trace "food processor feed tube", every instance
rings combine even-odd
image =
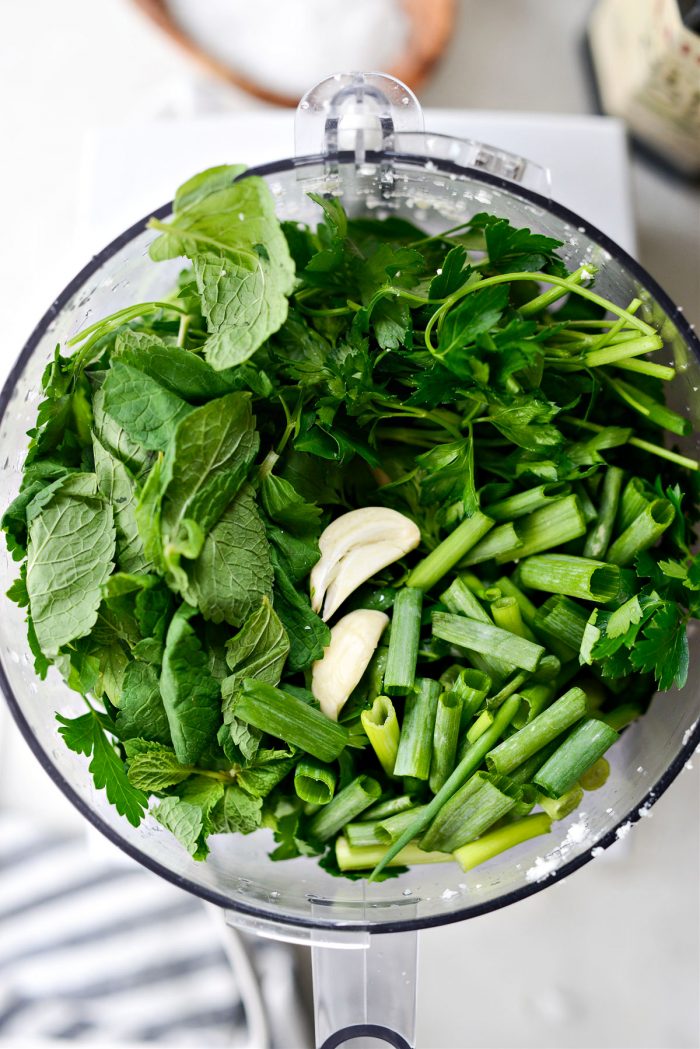
[[[19,726],[41,763],[74,804],[112,841],[151,870],[223,909],[231,924],[258,934],[309,945],[313,954],[318,1046],[414,1046],[417,930],[479,915],[519,900],[572,873],[640,817],[681,771],[700,742],[697,682],[676,694],[656,696],[645,716],[629,726],[609,753],[612,771],[607,783],[586,796],[585,811],[555,823],[549,837],[529,840],[475,872],[464,873],[456,863],[417,864],[399,877],[376,882],[333,878],[310,857],[272,863],[273,833],[215,835],[207,862],[198,862],[153,818],[132,827],[95,788],[85,757],[60,745],[54,716],[84,714],[82,699],[52,669],[44,681],[35,674],[22,610],[13,605],[4,611],[0,639],[0,683]],[[681,312],[631,257],[582,219],[549,199],[547,174],[523,159],[490,147],[423,132],[421,111],[413,95],[399,82],[378,74],[329,77],[302,99],[297,118],[297,156],[251,171],[267,181],[281,219],[316,224],[319,210],[308,193],[337,195],[352,217],[392,215],[415,223],[432,235],[463,223],[477,212],[488,211],[563,242],[560,253],[570,271],[588,264],[597,267],[596,290],[622,308],[640,298],[639,314],[659,329],[677,370],[670,392],[676,408],[699,419],[700,344]],[[0,397],[0,488],[9,503],[19,489],[27,445],[26,431],[35,425],[43,372],[55,349],[95,320],[138,302],[162,299],[174,286],[181,264],[177,258],[152,267],[147,256],[153,233],[142,220],[94,258],[58,298],[29,339]],[[0,588],[6,592],[18,571],[8,551],[0,556]],[[691,661],[700,657],[700,631],[690,636]],[[697,447],[690,438],[677,441],[683,450],[697,458]],[[170,216],[170,204],[156,213],[159,220]]]

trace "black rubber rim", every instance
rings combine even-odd
[[[164,866],[125,840],[94,811],[90,809],[57,769],[32,732],[15,697],[2,665],[0,663],[0,685],[16,723],[30,748],[51,778],[82,815],[114,844],[136,861],[173,884],[222,908],[258,920],[306,929],[323,929],[380,934],[431,928],[479,916],[520,901],[569,876],[591,860],[593,850],[606,849],[617,840],[617,832],[622,826],[636,823],[665,792],[700,745],[700,718],[696,723],[677,755],[655,784],[625,817],[581,855],[562,864],[544,879],[523,885],[494,900],[469,906],[449,913],[379,923],[319,920],[298,916],[278,916],[274,912],[233,900],[211,888],[198,884]],[[464,175],[500,189],[562,219],[576,227],[582,226],[597,244],[622,263],[651,294],[674,324],[700,364],[700,341],[681,310],[644,268],[621,247],[586,219],[562,205],[526,188],[480,170],[464,168],[449,161],[430,160],[435,170]],[[101,266],[145,229],[150,217],[163,218],[171,213],[173,204],[169,202],[131,226],[99,252],[66,286],[39,321],[23,348],[0,393],[0,425],[3,420],[18,379],[47,328],[74,294]],[[258,175],[263,177],[321,163],[326,159],[318,155],[283,160],[248,169],[240,178]],[[424,167],[425,156],[388,152],[367,154],[367,161],[395,160],[402,164]],[[353,161],[353,153],[341,153],[338,158],[341,163]]]
[[[395,1049],[412,1049],[410,1043],[401,1035],[384,1026],[372,1024],[356,1024],[341,1029],[328,1037],[322,1045],[320,1049],[336,1049],[352,1039],[360,1037],[372,1037],[380,1039]]]

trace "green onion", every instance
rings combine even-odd
[[[449,691],[459,698],[461,705],[460,730],[464,729],[474,715],[482,706],[491,689],[492,683],[489,676],[475,669],[466,669],[461,671],[459,676]]]
[[[583,552],[585,557],[599,559],[604,557],[610,542],[619,504],[622,481],[624,475],[622,469],[612,466],[607,469],[604,480],[597,517],[587,536]]]
[[[347,839],[341,836],[336,840],[335,849],[338,866],[343,871],[376,869],[377,865],[384,860],[385,853],[384,846],[373,846],[362,848],[354,848],[348,843]],[[388,860],[382,862],[382,869],[386,866],[411,866],[419,864],[427,864],[448,862],[452,861],[452,855],[440,853],[427,853],[414,844],[409,843]]]
[[[618,737],[618,733],[601,720],[591,718],[584,721],[568,736],[535,775],[534,782],[542,791],[552,797],[558,797],[570,790],[586,770],[605,753]]]
[[[378,861],[370,877],[370,881],[394,859],[402,848],[423,832],[445,803],[479,767],[488,752],[501,737],[514,717],[520,702],[519,697],[510,697],[497,712],[492,725],[466,752],[447,781],[412,824]]]
[[[556,595],[547,599],[538,610],[535,622],[536,632],[542,636],[547,644],[560,654],[556,644],[564,646],[562,653],[565,661],[578,655],[588,619],[588,613],[574,601],[564,595]]]
[[[455,766],[462,711],[462,701],[455,692],[447,692],[439,697],[434,729],[432,754],[429,779],[430,788],[435,794],[445,782]]]
[[[423,591],[414,587],[406,587],[398,592],[393,607],[387,660],[384,677],[384,688],[389,696],[404,695],[411,691],[414,685],[420,635]]]
[[[537,669],[532,676],[534,681],[540,683],[545,683],[560,679],[562,671],[562,661],[555,655],[551,653],[547,653],[541,660]]]
[[[489,614],[483,607],[468,584],[465,577],[468,573],[462,573],[452,583],[448,589],[441,594],[440,599],[446,606],[451,613],[464,615],[475,620],[491,624],[492,620]],[[479,653],[468,649],[465,654],[478,670],[487,675],[495,682],[499,682],[505,679],[512,670],[512,664],[494,657],[488,653]]]
[[[387,844],[387,838],[386,834],[381,832],[379,821],[363,821],[349,823],[345,825],[344,830],[345,835],[350,846],[354,848],[359,847],[366,847]]]
[[[387,845],[397,840],[410,825],[415,821],[415,817],[421,814],[425,806],[418,806],[410,810],[406,811],[387,818],[380,822],[378,830],[383,844]]]
[[[496,585],[500,590],[503,597],[509,596],[515,598],[518,604],[523,621],[529,626],[533,627],[537,610],[536,606],[529,599],[516,585],[511,578],[506,577],[502,577],[497,580]]]
[[[606,758],[601,757],[590,766],[580,777],[578,782],[581,788],[586,791],[594,791],[599,789],[606,783],[610,773],[610,765]]]
[[[487,708],[491,710],[498,708],[509,697],[519,691],[520,687],[529,679],[530,675],[525,672],[519,672],[512,677],[509,681],[505,683],[497,693],[487,698]]]
[[[586,696],[582,689],[575,687],[567,692],[533,720],[497,746],[487,757],[487,766],[500,774],[507,774],[522,763],[580,719],[586,715]]]
[[[555,499],[567,494],[571,490],[568,484],[557,482],[553,483],[543,484],[531,489],[511,495],[488,506],[484,512],[496,521],[509,521],[538,509]]]
[[[613,564],[624,566],[630,564],[638,554],[652,546],[673,522],[675,515],[674,507],[670,501],[659,499],[647,504],[642,512],[613,543],[608,550],[607,559]]]
[[[511,522],[496,526],[486,538],[477,543],[461,561],[460,564],[465,566],[477,564],[486,561],[500,558],[502,554],[517,550],[522,546],[518,525]]]
[[[601,715],[601,719],[612,729],[619,732],[641,716],[644,712],[643,708],[637,703],[632,702],[621,704],[608,713]]]
[[[416,803],[414,798],[411,795],[405,794],[397,797],[380,801],[363,812],[361,818],[363,820],[379,821],[407,810],[415,807]]]
[[[379,696],[374,701],[373,706],[368,710],[362,710],[361,719],[362,726],[379,761],[386,774],[392,776],[399,743],[399,725],[396,713],[390,698],[385,696]]]
[[[313,816],[309,823],[310,836],[326,842],[364,810],[377,800],[381,794],[381,787],[377,781],[366,775],[360,775],[334,797],[332,801]]]
[[[533,642],[537,640],[528,627],[524,624],[519,605],[516,598],[509,596],[507,597],[500,597],[491,604],[491,611],[495,624],[499,627]]]
[[[411,571],[405,585],[427,591],[433,586],[463,558],[466,553],[489,531],[494,522],[480,511],[476,511],[473,515],[467,518]]]
[[[643,480],[633,476],[628,482],[622,492],[615,527],[617,533],[625,531],[644,510],[651,500]]]
[[[583,798],[583,791],[580,786],[576,785],[558,798],[551,798],[541,793],[538,797],[538,802],[546,814],[554,821],[558,821],[565,818],[578,808]]]
[[[296,746],[322,761],[329,762],[337,758],[345,747],[348,739],[348,730],[325,716],[321,711],[309,705],[293,695],[254,679],[244,679],[242,691],[235,705],[235,715],[243,721],[273,736]]]
[[[504,551],[497,556],[496,560],[500,563],[522,558],[562,545],[585,534],[586,530],[586,522],[576,495],[569,495],[550,504],[518,520],[517,527],[520,543],[508,551]]]
[[[501,827],[489,831],[476,840],[468,843],[455,850],[453,854],[463,871],[467,872],[507,850],[532,838],[548,833],[551,829],[551,818],[544,813],[538,813],[506,824]]]
[[[604,603],[611,600],[617,595],[620,584],[620,573],[617,564],[610,564],[572,555],[558,554],[545,554],[528,558],[518,566],[518,578],[524,587],[565,595],[576,598]]]
[[[320,805],[328,804],[334,796],[336,781],[336,772],[330,767],[310,759],[303,759],[296,765],[294,776],[294,786],[297,796],[302,800],[308,803]]]
[[[586,523],[590,524],[597,519],[598,511],[596,507],[583,484],[578,483],[575,487],[575,493],[578,499]]]
[[[437,850],[451,852],[480,835],[513,808],[516,799],[496,786],[494,778],[480,771],[460,788],[444,805],[426,833],[420,840],[420,846],[427,851]]]
[[[513,722],[514,728],[521,728],[526,724],[532,721],[552,702],[555,692],[553,685],[535,684],[521,690],[520,694],[522,702],[517,715]]]
[[[524,785],[531,782],[535,774],[557,748],[559,744],[559,740],[555,739],[548,744],[508,774],[508,778],[511,784],[516,785]]]
[[[432,626],[433,636],[464,648],[488,654],[522,669],[534,671],[545,651],[543,647],[492,625],[450,613],[434,612],[432,618]]]
[[[467,747],[476,742],[487,730],[495,722],[495,715],[490,709],[486,709],[481,712],[479,716],[467,731],[462,749],[466,752]],[[460,760],[462,756],[460,753]]]
[[[406,697],[404,713],[394,771],[395,776],[404,776],[428,781],[432,755],[433,735],[438,701],[441,690],[439,682],[425,677],[417,681],[418,691]]]

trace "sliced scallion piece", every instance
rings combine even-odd
[[[393,607],[387,660],[384,676],[384,689],[389,696],[405,695],[412,690],[414,684],[419,645],[423,591],[415,587],[406,587],[398,592]]]
[[[407,810],[415,807],[416,803],[414,798],[411,795],[405,794],[397,797],[381,800],[364,811],[361,815],[362,821],[368,820],[379,821]]]
[[[509,550],[503,551],[496,557],[498,563],[521,559],[564,544],[578,538],[586,533],[587,524],[576,495],[568,495],[549,504],[519,519],[516,526],[520,543]]]
[[[491,504],[485,508],[485,512],[496,521],[509,521],[539,509],[554,500],[568,494],[570,488],[568,484],[559,482],[540,485],[525,491],[517,493]]]
[[[435,794],[445,782],[455,766],[462,711],[462,701],[455,692],[447,692],[439,697],[434,728],[433,745],[429,779],[430,788]]]
[[[254,679],[245,679],[241,693],[235,704],[235,715],[245,722],[303,750],[322,761],[329,762],[337,758],[345,747],[348,739],[347,729],[326,717],[322,712],[289,693]]]
[[[387,775],[392,776],[399,742],[399,723],[394,707],[390,698],[386,696],[380,696],[375,699],[371,708],[361,712],[361,724],[382,767]]]
[[[618,733],[601,720],[590,718],[578,725],[537,772],[533,781],[543,792],[555,798],[564,794],[576,784],[582,774],[609,749],[618,737]]]
[[[555,798],[551,798],[544,794],[540,794],[538,798],[538,802],[546,814],[554,821],[558,821],[565,818],[578,808],[583,798],[583,790],[580,786],[576,785],[559,797]]]
[[[461,647],[492,655],[522,669],[534,671],[545,651],[543,647],[492,625],[450,613],[434,612],[432,618],[432,627],[434,636]]]
[[[621,566],[630,565],[639,553],[647,549],[660,539],[663,534],[672,523],[675,517],[675,511],[671,501],[658,499],[646,504],[643,510],[611,545],[606,555],[608,562]]]
[[[583,552],[585,557],[596,559],[602,559],[605,555],[610,543],[617,514],[620,497],[623,475],[623,471],[617,467],[612,466],[607,469],[604,480],[596,519],[589,530]]]
[[[494,521],[479,511],[475,511],[473,515],[465,519],[432,551],[412,570],[406,581],[406,585],[426,591],[431,588],[464,557],[467,552],[486,534],[493,525]]]
[[[394,767],[394,775],[428,781],[432,756],[433,736],[438,701],[441,691],[439,682],[425,677],[417,681],[418,691],[406,697],[403,721],[401,727],[397,755]]]
[[[368,870],[374,868],[383,860],[386,853],[384,846],[372,846],[360,848],[353,848],[344,836],[338,836],[335,846],[336,860],[341,871]],[[411,866],[415,865],[452,862],[453,858],[450,854],[425,852],[415,844],[409,843],[388,860],[383,863],[382,867],[387,866]]]
[[[366,775],[360,775],[337,794],[331,801],[312,817],[309,823],[309,830],[312,836],[322,841],[329,840],[348,823],[354,821],[357,816],[381,796],[381,787],[377,781]]]
[[[297,796],[307,803],[322,805],[328,804],[334,796],[337,776],[334,769],[311,759],[300,760],[295,768],[294,777],[294,786]]]
[[[426,833],[420,840],[421,847],[427,850],[447,851],[451,852],[477,837],[512,809],[516,799],[501,789],[492,777],[480,771],[460,788],[442,808]]]
[[[586,695],[580,688],[573,687],[529,723],[498,745],[487,757],[487,767],[500,774],[508,774],[563,732],[585,716],[586,710]]]
[[[499,828],[488,831],[476,840],[468,843],[455,850],[453,854],[463,871],[467,872],[507,850],[532,838],[548,833],[551,829],[551,818],[545,813],[538,813],[506,824]]]
[[[610,564],[572,555],[558,554],[544,554],[527,558],[518,565],[518,578],[522,585],[530,589],[543,590],[550,593],[561,594],[580,599],[605,603],[616,597],[620,586],[620,573],[617,564]]]

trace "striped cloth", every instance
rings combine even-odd
[[[225,1046],[258,1049],[304,1049],[309,1043],[305,1020],[299,1013],[291,950],[284,945],[258,940],[250,941],[246,952],[239,937],[224,926],[221,914],[113,851],[91,854],[84,838],[52,833],[0,812],[0,1045],[43,1045],[55,1041],[100,1046],[162,1045],[203,1049]],[[262,1007],[258,982],[275,987],[268,1006]]]

